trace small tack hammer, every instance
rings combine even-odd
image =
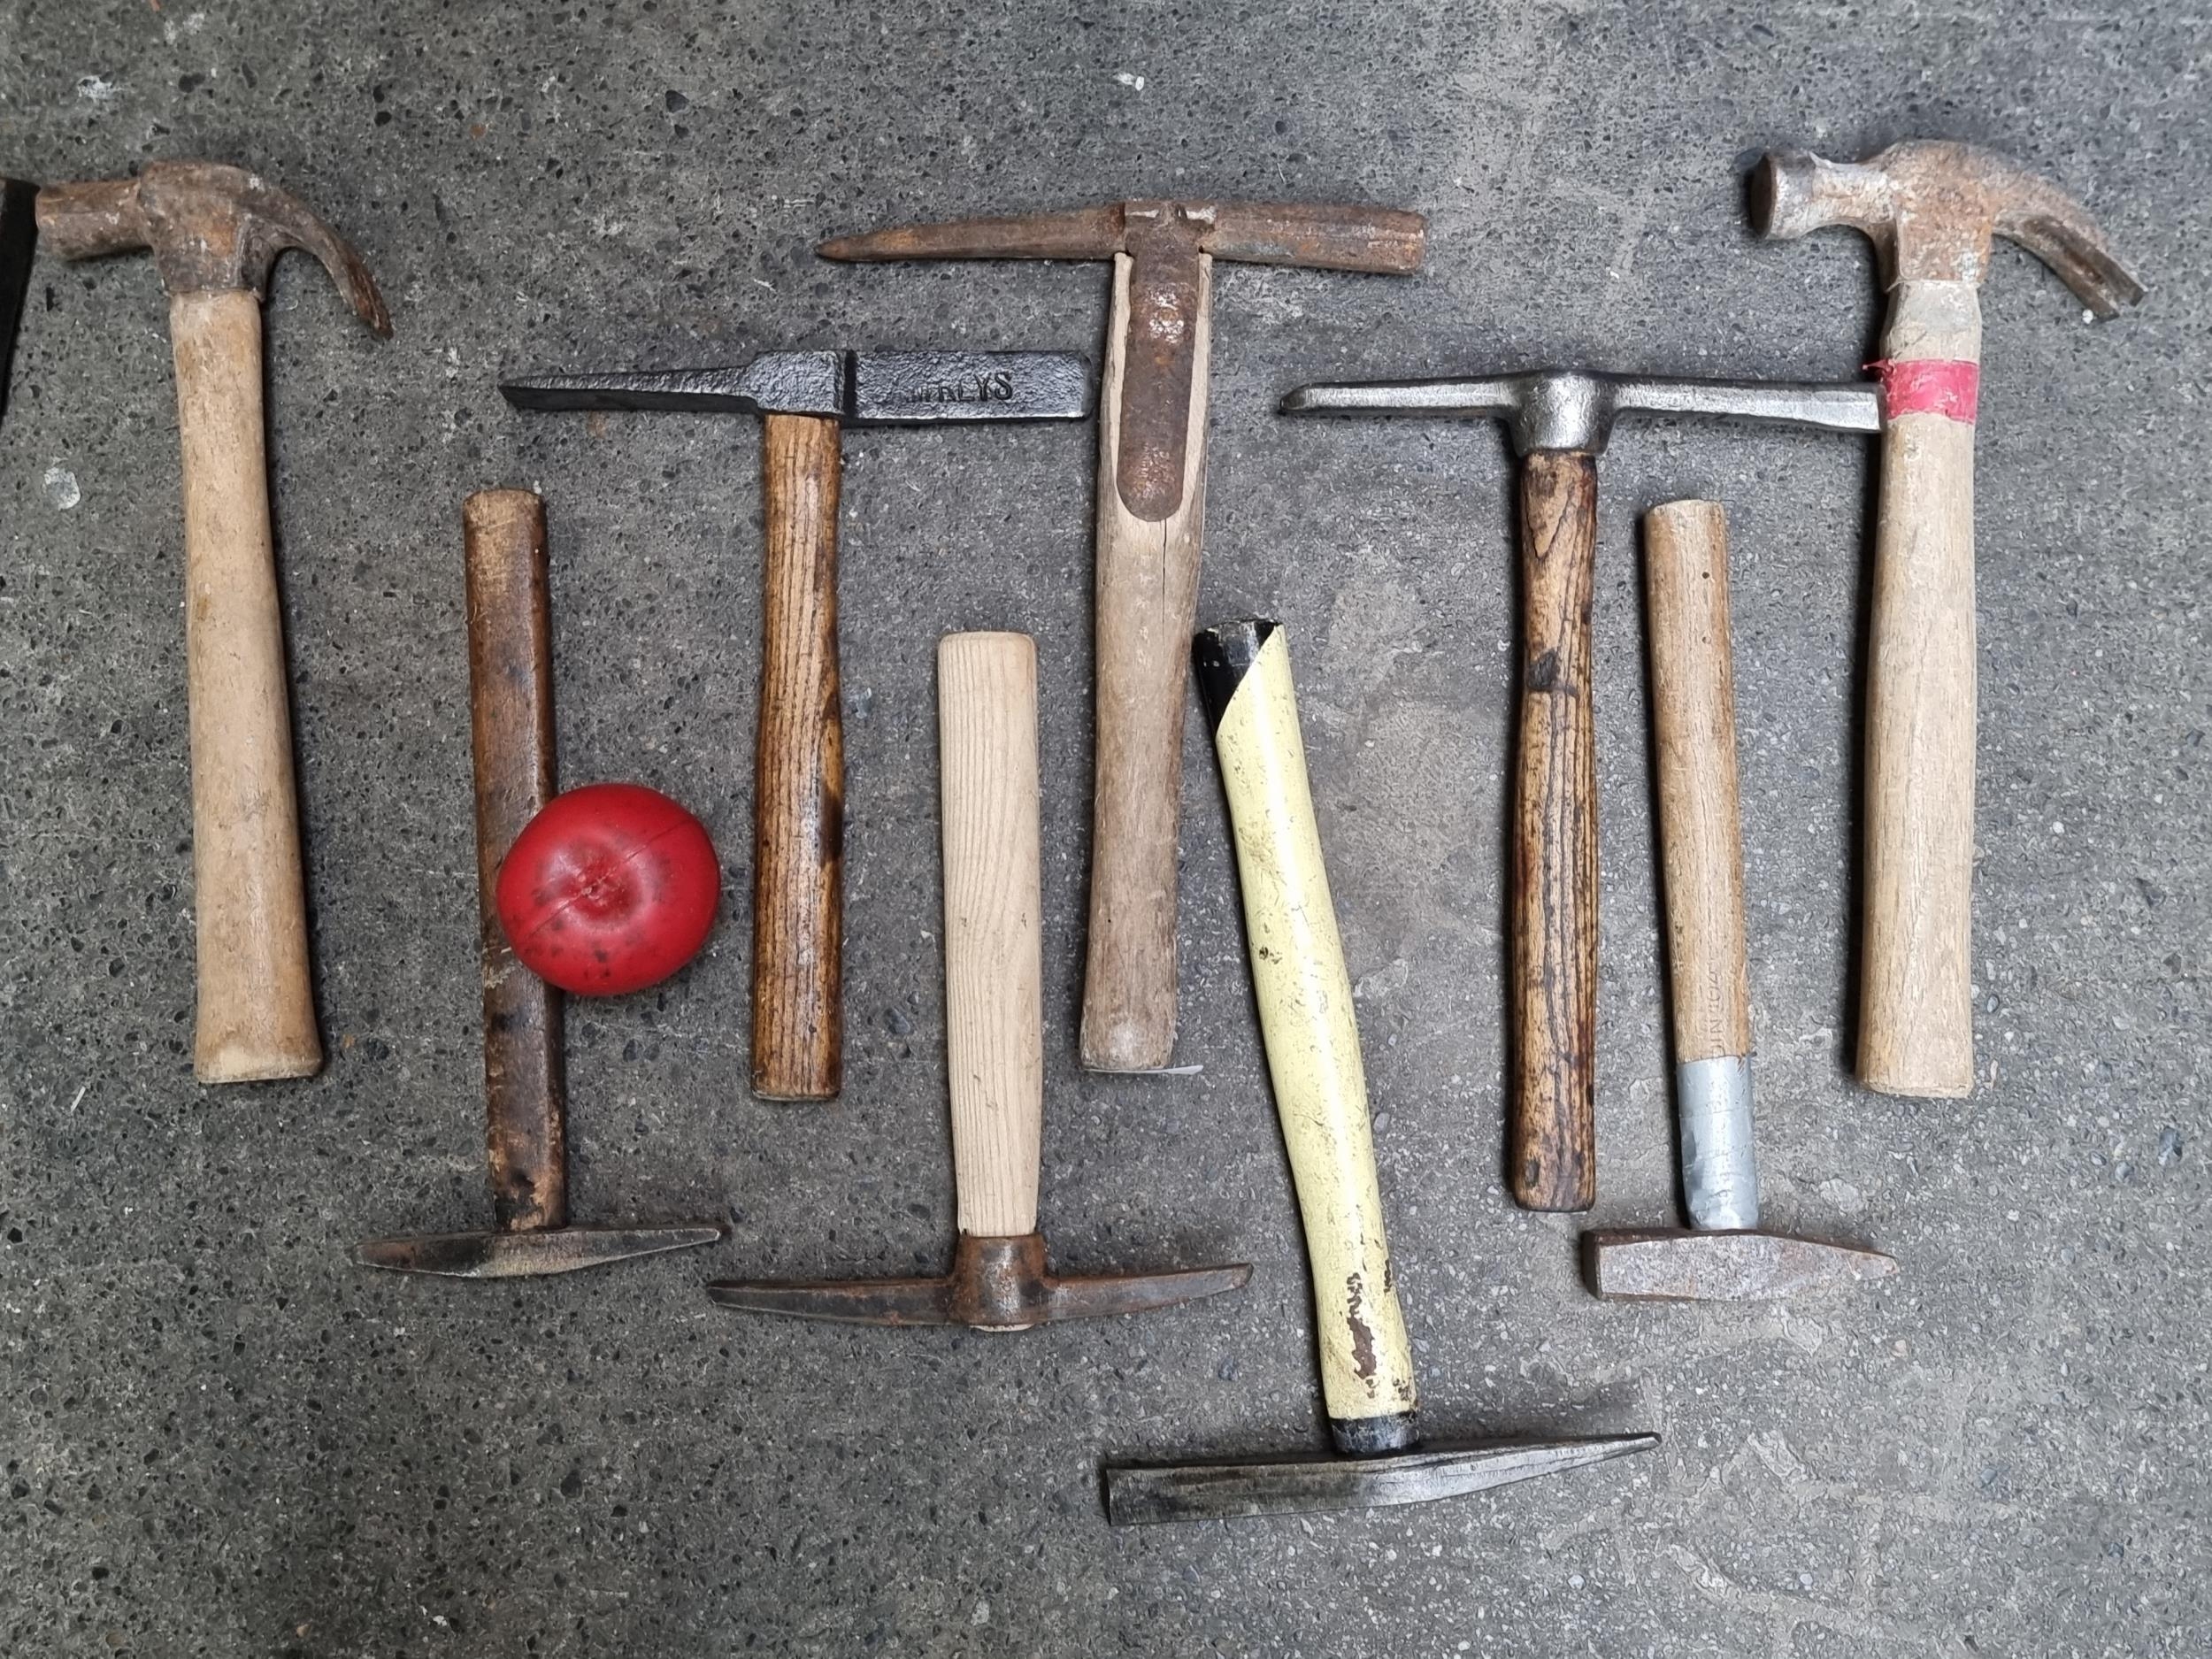
[[[1693,1230],[1599,1230],[1584,1237],[1592,1284],[1598,1294],[1617,1299],[1768,1301],[1846,1279],[1886,1279],[1896,1270],[1891,1256],[1761,1230],[1752,1115],[1750,1015],[1730,633],[1725,521],[1718,503],[1690,500],[1662,503],[1645,516],[1652,695],[1682,1179]]]
[[[360,257],[296,197],[237,167],[195,161],[149,163],[135,179],[46,187],[36,196],[37,225],[55,253],[71,261],[150,248],[168,294],[181,439],[188,599],[186,618],[198,993],[195,1072],[210,1084],[309,1076],[323,1061],[314,1009],[282,628],[272,531],[265,424],[261,297],[276,258],[288,248],[314,254],[364,323],[380,336],[391,332],[383,301]]]
[[[938,649],[949,1079],[959,1230],[953,1267],[946,1276],[817,1283],[728,1282],[708,1286],[714,1301],[738,1310],[840,1322],[897,1325],[953,1325],[1009,1332],[1066,1319],[1147,1311],[1241,1287],[1251,1271],[1245,1264],[1152,1273],[1059,1277],[1050,1273],[1037,1217],[1042,1112],[1041,875],[1034,641],[1023,634],[972,633],[946,636]]]

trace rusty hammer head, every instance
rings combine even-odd
[[[2141,299],[2146,290],[2110,249],[2101,229],[2073,198],[1999,154],[1960,142],[1917,141],[1898,143],[1861,164],[1835,163],[1800,150],[1772,151],[1763,157],[1749,178],[1749,214],[1759,234],[1790,240],[1835,224],[1859,228],[1873,241],[1883,261],[1887,286],[1918,280],[1982,282],[1994,235],[2014,241],[2049,265],[2093,313],[2106,319]]]
[[[380,336],[391,334],[389,318],[374,281],[358,255],[298,198],[245,170],[206,161],[150,162],[134,179],[47,187],[37,194],[37,224],[56,254],[73,261],[150,248],[170,295],[239,289],[264,293],[276,257],[288,249],[302,249],[319,259],[361,319]]]

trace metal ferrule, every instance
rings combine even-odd
[[[1750,1063],[1748,1056],[1719,1057],[1678,1064],[1676,1071],[1681,1166],[1688,1210],[1694,1226],[1704,1230],[1754,1229],[1758,1222],[1757,1178],[1753,1132]]]

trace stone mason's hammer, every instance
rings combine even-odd
[[[1855,227],[1875,242],[1891,296],[1879,361],[1884,419],[1867,679],[1858,1078],[1869,1088],[1910,1096],[1961,1097],[1974,1087],[1970,930],[1977,720],[1973,471],[1981,338],[1978,294],[1996,235],[2013,241],[2046,263],[2096,316],[2108,318],[2145,294],[2078,203],[2002,156],[1957,142],[1901,142],[1860,164],[1837,164],[1799,151],[1771,151],[1750,176],[1750,215],[1762,235],[1792,239],[1831,225]]]
[[[495,1221],[494,1231],[365,1241],[354,1253],[361,1265],[447,1277],[493,1279],[565,1273],[628,1258],[716,1242],[723,1230],[714,1224],[632,1227],[573,1227],[568,1223],[562,994],[518,963],[496,910],[498,866],[518,833],[554,796],[555,763],[546,532],[542,502],[528,491],[490,489],[468,497],[464,515],[480,913],[487,1138]]]
[[[288,248],[314,254],[365,324],[380,335],[391,332],[383,301],[359,256],[295,196],[237,167],[192,161],[148,163],[135,179],[48,186],[36,194],[37,224],[50,250],[68,260],[150,249],[168,294],[181,440],[187,591],[185,614],[197,962],[195,1074],[207,1084],[300,1077],[319,1069],[280,597],[272,532],[265,417],[261,296],[276,258]]]
[[[1389,1255],[1352,993],[1323,860],[1301,737],[1285,634],[1271,621],[1246,620],[1200,634],[1194,648],[1200,688],[1211,719],[1236,849],[1250,964],[1271,1077],[1310,1256],[1325,1405],[1337,1455],[1165,1466],[1112,1465],[1104,1471],[1109,1519],[1117,1525],[1409,1504],[1471,1493],[1645,1450],[1659,1443],[1651,1433],[1435,1445],[1418,1440],[1413,1358]]]
[[[770,1100],[829,1101],[841,1088],[844,785],[837,621],[837,541],[842,429],[847,425],[908,426],[951,422],[1081,419],[1090,409],[1087,362],[1076,353],[814,352],[768,353],[742,367],[550,375],[502,383],[508,403],[523,411],[671,411],[761,415],[764,530],[763,641],[756,759],[751,1063],[753,1093]]]
[[[730,1282],[708,1286],[714,1301],[737,1310],[847,1323],[897,1325],[955,1325],[1006,1332],[1073,1318],[1148,1311],[1242,1286],[1251,1270],[1244,1264],[1162,1272],[1056,1277],[1037,1225],[1042,1112],[1040,806],[1038,790],[1036,672],[1033,641],[1018,633],[970,633],[944,637],[938,650],[941,781],[948,1070],[959,1233],[952,1270],[944,1276],[815,1283]]]
[[[1644,518],[1651,685],[1681,1174],[1692,1229],[1605,1230],[1584,1235],[1592,1286],[1600,1296],[1631,1299],[1763,1301],[1849,1279],[1887,1278],[1896,1267],[1880,1253],[1761,1230],[1752,1115],[1750,1005],[1737,772],[1724,516],[1718,503],[1679,500],[1655,507]]]
[[[1426,222],[1417,213],[1351,204],[1133,201],[1059,212],[914,226],[833,239],[817,250],[832,260],[999,259],[1113,260],[1114,272],[1101,407],[1096,503],[1094,780],[1087,969],[1079,1044],[1083,1064],[1104,1071],[1151,1071],[1170,1066],[1177,1026],[1177,849],[1188,641],[1194,624],[1203,518],[1212,263],[1217,260],[1393,274],[1418,270]]]
[[[1512,887],[1511,985],[1514,1081],[1509,1112],[1509,1177],[1517,1202],[1534,1210],[1585,1210],[1595,1201],[1594,1079],[1598,900],[1596,787],[1591,652],[1597,519],[1596,465],[1619,416],[1728,416],[1862,433],[1878,428],[1874,391],[1867,385],[1694,380],[1548,370],[1500,377],[1306,386],[1286,396],[1283,412],[1410,415],[1504,420],[1520,460],[1521,646]]]

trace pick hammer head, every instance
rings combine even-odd
[[[1897,1271],[1890,1256],[1865,1248],[1801,1239],[1755,1230],[1620,1229],[1594,1231],[1584,1238],[1591,1285],[1598,1296],[1613,1299],[1750,1302],[1771,1301],[1847,1283],[1887,1279]]]
[[[724,1235],[719,1225],[703,1224],[647,1227],[572,1227],[481,1232],[366,1240],[356,1247],[355,1260],[362,1265],[396,1271],[455,1278],[489,1279],[538,1277],[572,1272],[627,1259],[715,1243]]]
[[[739,1310],[842,1323],[895,1325],[961,1325],[1009,1333],[1064,1320],[1149,1311],[1241,1287],[1251,1276],[1248,1263],[1156,1273],[1059,1277],[1049,1272],[1041,1233],[1002,1238],[961,1234],[951,1271],[941,1277],[801,1283],[777,1281],[722,1282],[707,1286],[709,1296],[722,1305]]]

